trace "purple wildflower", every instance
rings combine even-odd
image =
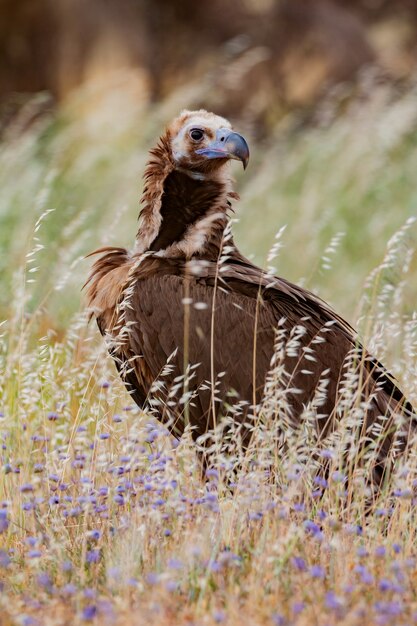
[[[38,584],[42,587],[49,591],[51,591],[52,587],[52,582],[51,578],[48,573],[44,572],[42,572],[38,574],[37,579]]]
[[[86,562],[89,563],[95,563],[99,562],[100,558],[100,550],[94,549],[95,550],[91,550],[87,551],[86,556]]]
[[[31,558],[37,558],[41,557],[41,551],[39,550],[30,550],[28,553],[28,557]]]
[[[2,550],[0,550],[0,567],[6,568],[11,562],[10,558],[6,551]]]
[[[32,536],[29,536],[25,538],[25,542],[27,546],[34,547],[37,543],[38,539],[37,538]]]
[[[364,584],[372,584],[374,580],[373,577],[366,567],[362,565],[359,565],[355,567],[354,571],[360,576],[361,580]]]
[[[158,430],[154,429],[152,430],[151,430],[145,439],[145,442],[148,443],[152,443],[158,438],[159,434]]]
[[[304,512],[305,510],[305,505],[302,503],[298,503],[294,504],[294,511],[297,512]]]
[[[315,565],[310,568],[310,575],[314,578],[322,579],[325,578],[325,573],[324,569],[320,566],[319,565]]]
[[[31,436],[31,440],[37,442],[44,442],[49,441],[49,437],[46,437],[39,435],[36,434]]]
[[[97,541],[100,539],[101,535],[101,531],[97,529],[93,529],[88,532],[88,538],[91,540]]]
[[[304,527],[307,532],[313,534],[311,535],[315,536],[319,534],[322,535],[321,530],[319,526],[314,522],[310,520],[306,520],[304,523]]]
[[[223,551],[219,553],[218,558],[219,563],[223,565],[228,565],[235,564],[237,565],[241,563],[241,557],[240,557],[234,553],[229,550],[223,550]]]
[[[314,484],[319,486],[320,487],[324,488],[328,487],[328,484],[327,480],[320,476],[316,476],[314,479]]]
[[[215,623],[221,623],[225,621],[226,615],[223,610],[217,610],[213,612],[213,618]]]
[[[345,524],[344,526],[344,530],[347,534],[351,535],[355,535],[359,536],[363,535],[363,530],[362,526],[354,524]]]
[[[69,597],[75,594],[77,590],[77,588],[74,584],[70,583],[69,583],[63,586],[61,592],[64,595]]]
[[[378,586],[380,590],[380,591],[384,592],[392,590],[393,586],[392,582],[388,579],[386,578],[382,578],[379,582]]]
[[[329,449],[324,449],[326,450],[322,450],[320,454],[320,457],[324,459],[333,459],[335,455],[333,451]]]
[[[82,619],[86,621],[90,621],[94,619],[97,613],[97,607],[94,605],[88,605],[83,609],[82,614]]]
[[[299,614],[304,610],[306,605],[305,604],[304,602],[294,602],[292,606],[292,611],[294,615],[298,615]]]
[[[114,612],[113,606],[111,602],[107,600],[101,599],[102,600],[98,600],[97,605],[98,611],[99,613],[104,615],[108,618],[113,622],[115,617]]]
[[[24,483],[20,488],[20,492],[23,493],[33,492],[33,485],[29,483]]]
[[[178,586],[179,586],[177,582],[172,580],[168,580],[165,586],[165,587],[167,591],[171,592],[175,592],[178,588]]]
[[[148,583],[148,584],[153,585],[157,584],[159,581],[159,575],[156,573],[155,573],[152,572],[147,575],[146,579]]]
[[[7,531],[7,530],[9,526],[9,519],[8,521],[7,511],[3,509],[0,509],[0,534]]]
[[[217,572],[221,571],[223,565],[216,560],[214,560],[208,564],[208,569],[213,572]]]
[[[332,591],[330,591],[326,593],[325,600],[325,604],[326,608],[331,609],[329,610],[340,611],[343,607],[343,600]]]
[[[374,604],[375,611],[380,614],[387,615],[394,617],[401,615],[404,607],[400,601],[393,601],[389,602],[379,601]]]
[[[23,615],[21,619],[22,626],[39,626],[39,621],[35,618],[31,616],[27,615]]]
[[[249,516],[249,520],[254,521],[258,521],[262,519],[263,517],[263,513],[260,511],[256,511],[258,512],[253,512],[249,513],[248,518]]]
[[[407,499],[412,497],[412,490],[408,488],[406,489],[400,489],[398,488],[394,490],[393,493],[394,496],[399,498],[403,498]]]
[[[380,557],[384,557],[386,554],[386,548],[383,546],[377,546],[375,550],[375,556]]]
[[[121,573],[119,568],[117,567],[112,567],[110,568],[109,568],[107,573],[109,578],[118,579],[121,577]]]
[[[70,509],[68,513],[69,517],[75,517],[79,516],[82,512],[82,508],[80,507],[75,507],[71,509]]]
[[[307,567],[304,559],[298,556],[294,556],[291,560],[293,566],[299,571],[306,571]]]
[[[332,473],[331,477],[333,482],[338,483],[344,483],[346,480],[346,475],[339,471],[336,471]]]

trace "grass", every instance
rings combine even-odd
[[[413,452],[397,468],[394,478],[366,517],[367,493],[364,481],[346,482],[346,471],[334,449],[326,451],[331,468],[328,482],[314,480],[308,436],[289,438],[277,456],[275,423],[264,423],[253,443],[253,454],[243,459],[244,470],[236,476],[231,453],[204,479],[189,432],[178,443],[155,419],[133,407],[93,326],[88,326],[79,291],[89,268],[82,256],[100,244],[131,244],[146,153],[164,121],[202,95],[191,88],[152,110],[127,107],[118,122],[103,109],[81,115],[81,95],[56,117],[42,117],[23,134],[11,130],[0,151],[1,312],[5,321],[0,328],[0,436],[2,441],[0,496],[0,624],[110,624],[300,624],[410,624],[417,621],[414,487],[416,462]],[[389,366],[412,401],[417,405],[417,348],[415,307],[417,268],[413,253],[415,238],[417,142],[415,89],[400,93],[380,85],[366,102],[354,102],[342,116],[331,117],[325,106],[315,126],[301,129],[293,119],[272,130],[270,139],[254,147],[251,167],[244,175],[236,171],[242,201],[238,206],[237,241],[262,264],[275,264],[279,273],[315,289],[360,329],[372,351]],[[285,224],[278,258],[267,257],[275,233]],[[29,119],[40,104],[35,100],[24,113]]]

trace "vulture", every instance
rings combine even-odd
[[[231,235],[230,218],[233,200],[237,200],[230,171],[230,160],[239,160],[246,169],[250,152],[245,138],[233,130],[228,120],[204,110],[184,111],[169,125],[151,152],[144,174],[144,185],[138,230],[132,251],[116,247],[101,248],[87,282],[88,305],[129,392],[140,408],[151,408],[178,438],[189,424],[195,441],[226,419],[239,426],[242,444],[247,448],[253,432],[254,417],[262,416],[264,393],[273,398],[285,398],[275,412],[277,429],[288,426],[296,430],[314,407],[314,427],[324,442],[345,419],[353,422],[362,440],[373,447],[375,455],[374,479],[379,483],[400,452],[405,449],[415,428],[415,412],[385,368],[362,347],[353,329],[322,300],[305,289],[259,268],[241,254]],[[359,391],[346,409],[353,384]]]

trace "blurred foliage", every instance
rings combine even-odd
[[[20,106],[22,94],[46,90],[60,103],[82,85],[93,85],[104,92],[122,88],[137,102],[158,102],[189,82],[199,80],[209,71],[212,75],[212,89],[204,94],[204,104],[222,114],[250,122],[259,134],[268,132],[270,125],[292,108],[309,106],[319,98],[330,84],[355,80],[364,67],[373,64],[393,80],[405,79],[416,67],[417,0],[357,0],[351,3],[344,0],[243,0],[202,0],[198,3],[188,0],[117,0],[19,0],[1,0],[2,19],[0,26],[0,92],[3,104],[3,120],[8,120]]]

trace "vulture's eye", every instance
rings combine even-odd
[[[195,128],[196,129],[191,129],[190,133],[190,137],[195,141],[199,141],[203,138],[204,134],[204,133],[201,129]]]

